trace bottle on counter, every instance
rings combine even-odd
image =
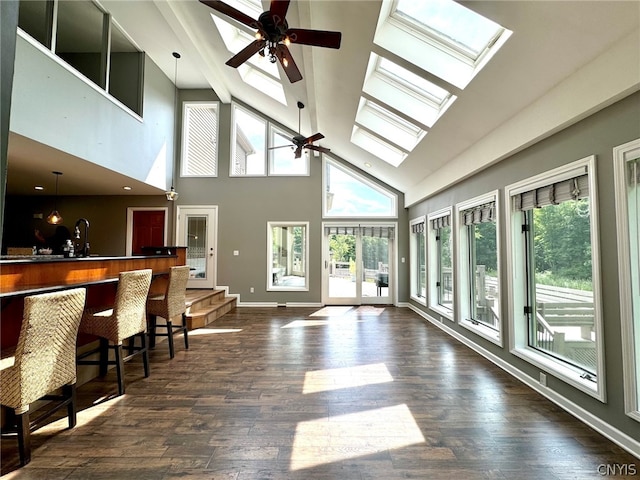
[[[63,245],[62,251],[63,249],[63,256],[66,258],[74,257],[74,247],[73,243],[69,238],[64,245]]]

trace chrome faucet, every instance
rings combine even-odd
[[[76,221],[74,235],[77,241],[76,244],[76,256],[81,257],[88,257],[90,248],[89,243],[89,222],[86,218],[81,218]],[[81,239],[79,225],[84,222],[84,243],[81,249],[80,244],[79,240]]]

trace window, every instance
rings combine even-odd
[[[325,217],[397,217],[397,196],[325,156],[324,157],[324,189],[325,195],[323,208]]]
[[[218,102],[185,102],[183,109],[183,120],[181,176],[213,177],[217,176],[218,117]]]
[[[233,119],[233,131],[232,160],[230,170],[230,176],[306,176],[310,175],[309,154],[308,150],[304,148],[300,158],[296,158],[292,139],[297,134],[289,134],[268,120],[249,110],[235,103],[232,105]]]
[[[410,221],[410,231],[411,235],[410,246],[410,268],[411,288],[410,293],[412,298],[426,306],[426,261],[425,220],[424,216]]]
[[[625,393],[625,409],[628,415],[640,422],[640,138],[633,141],[614,148],[614,165],[619,265],[621,318],[622,326]]]
[[[144,55],[118,26],[108,13],[89,0],[32,0],[19,2],[19,26],[22,31],[51,51],[75,72],[79,72],[82,77],[109,94],[119,102],[137,114],[142,116],[143,108],[143,87]]]
[[[295,158],[295,148],[292,143],[290,135],[271,125],[270,132],[269,163],[269,175],[309,175],[309,157],[308,150],[303,149],[301,158]]]
[[[267,285],[267,290],[281,290],[292,291],[301,290],[308,291],[308,222],[268,222],[268,263],[267,270],[268,274]]]
[[[590,157],[507,188],[506,193],[509,206],[512,247],[509,248],[513,266],[513,299],[512,314],[515,343],[513,352],[524,357],[541,368],[550,371],[581,389],[599,398],[604,399],[603,384],[599,374],[602,370],[602,339],[600,323],[599,267],[596,223],[597,215],[595,198],[594,157]]]
[[[267,122],[261,118],[245,109],[235,105],[233,111],[233,134],[234,140],[232,148],[231,176],[261,176],[266,175],[266,164],[265,160],[266,142]]]
[[[430,269],[429,284],[430,290],[429,307],[453,321],[453,298],[454,300],[452,255],[453,249],[452,240],[451,207],[428,215],[429,233],[429,261]]]
[[[500,291],[498,255],[499,249],[497,231],[497,194],[495,192],[463,203],[456,206],[459,223],[460,245],[459,253],[461,324],[495,343],[501,344],[501,330],[499,297]]]

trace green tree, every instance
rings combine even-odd
[[[533,210],[535,272],[551,272],[554,276],[577,280],[591,280],[592,274],[592,258],[590,230],[589,205],[587,199],[576,201],[569,201],[556,205],[551,205]]]
[[[330,252],[331,252],[333,261],[344,261],[346,262],[355,258],[355,237],[351,235],[333,234],[330,238],[329,243]]]

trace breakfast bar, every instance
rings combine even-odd
[[[33,256],[5,256],[0,258],[0,299],[1,303],[0,340],[2,349],[13,346],[17,343],[22,320],[23,300],[26,296],[80,287],[87,287],[87,306],[98,304],[113,295],[118,279],[118,274],[123,271],[151,269],[154,277],[153,289],[163,289],[163,278],[172,266],[182,265],[186,264],[186,247],[166,247],[161,254],[141,255],[122,257],[101,257],[67,258],[60,256],[37,255]]]

